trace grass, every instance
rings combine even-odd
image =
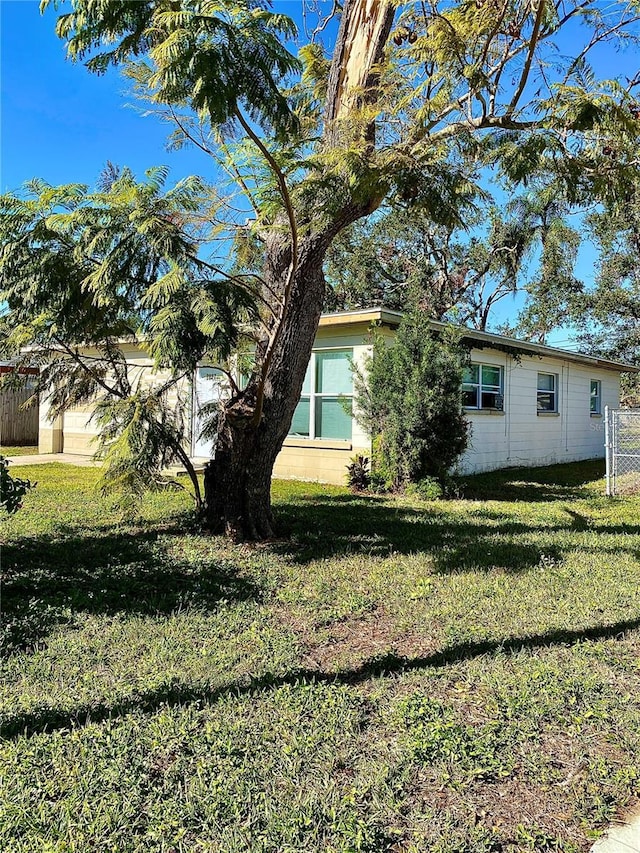
[[[27,469],[38,485],[16,517],[4,521],[3,571],[4,658],[2,679],[4,785],[0,808],[0,849],[18,853],[52,851],[419,851],[475,853],[518,851],[586,851],[599,831],[640,796],[640,498],[606,500],[599,463],[505,472],[468,479],[463,499],[436,503],[354,496],[339,488],[276,482],[273,495],[282,539],[257,546],[232,546],[220,538],[202,535],[193,524],[185,494],[173,492],[145,497],[136,518],[125,521],[93,490],[97,471],[54,464]]]
[[[27,455],[38,455],[38,446],[33,446],[29,445],[27,446],[0,446],[0,455],[7,457]]]

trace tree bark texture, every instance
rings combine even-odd
[[[301,246],[297,268],[292,282],[288,312],[282,321],[283,327],[273,352],[265,380],[264,399],[260,420],[257,424],[254,419],[258,380],[254,379],[245,390],[241,400],[231,400],[224,408],[219,419],[215,458],[208,464],[205,473],[205,503],[208,524],[215,530],[223,531],[237,538],[270,538],[274,532],[270,500],[270,489],[273,466],[289,429],[302,387],[323,304],[325,286],[323,262],[328,242],[326,236],[306,239]],[[283,279],[288,267],[283,270],[280,258],[276,257],[274,265]],[[283,290],[282,282],[272,279],[272,286]]]
[[[254,377],[240,398],[230,399],[219,416],[215,457],[206,466],[204,484],[206,522],[213,531],[223,532],[235,538],[264,539],[275,535],[271,509],[270,490],[273,467],[287,435],[301,392],[324,302],[325,288],[323,264],[326,251],[335,235],[347,225],[368,214],[378,202],[351,205],[341,211],[332,224],[320,234],[306,237],[299,248],[299,258],[292,284],[288,306],[265,379],[264,400],[260,420],[256,424],[255,417],[258,380]],[[270,248],[267,266],[271,289],[282,293],[288,269],[288,253],[279,242],[274,242]]]
[[[264,539],[274,536],[270,491],[273,466],[288,432],[300,396],[322,309],[325,292],[323,265],[325,254],[332,240],[342,229],[377,208],[380,198],[345,204],[327,225],[315,230],[310,226],[299,242],[295,270],[290,281],[292,242],[277,230],[266,242],[264,275],[277,317],[270,329],[273,337],[265,375],[261,377],[258,370],[244,391],[225,405],[219,417],[215,458],[208,463],[205,472],[205,510],[207,523],[212,530],[226,533],[236,538]],[[326,115],[327,127],[355,104],[367,87],[375,86],[376,75],[371,73],[371,66],[380,60],[393,21],[393,6],[381,0],[346,0],[331,71]],[[264,345],[258,344],[258,366],[268,347],[266,339]],[[329,133],[325,137],[325,146],[339,144]]]
[[[336,142],[336,121],[361,104],[363,98],[369,103],[374,99],[378,77],[374,69],[383,57],[385,45],[390,34],[395,12],[395,6],[387,0],[345,0],[329,76],[325,118],[325,139],[330,144]]]

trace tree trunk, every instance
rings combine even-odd
[[[273,466],[287,434],[299,399],[323,304],[325,287],[323,260],[330,238],[325,234],[306,239],[300,248],[298,265],[292,284],[288,310],[275,346],[264,382],[264,399],[260,418],[256,423],[256,409],[259,381],[258,374],[254,376],[243,393],[226,404],[219,417],[215,457],[208,464],[205,471],[205,512],[209,528],[240,538],[261,539],[273,536],[274,530],[270,499],[270,488]],[[271,276],[271,286],[281,292],[284,286],[275,279],[285,279],[287,270],[286,256],[274,246],[269,259],[277,274]]]
[[[375,100],[378,75],[373,69],[383,59],[384,48],[391,31],[396,6],[388,0],[345,0],[329,75],[325,120],[325,138],[330,145],[339,141],[335,121],[348,115],[355,108]]]
[[[375,188],[370,188],[371,198],[347,204],[336,214],[331,223],[319,231],[313,228],[314,211],[303,217],[308,232],[299,240],[295,270],[290,282],[292,239],[276,229],[266,241],[265,276],[268,286],[265,295],[275,309],[269,338],[257,347],[256,369],[247,387],[225,405],[219,417],[215,456],[205,469],[205,515],[209,528],[240,538],[262,539],[273,536],[274,527],[270,498],[270,489],[273,466],[287,434],[298,402],[323,306],[325,287],[323,264],[325,253],[332,240],[343,228],[376,209],[382,199]],[[334,129],[336,119],[341,119],[364,98],[374,97],[378,77],[372,67],[381,59],[393,20],[394,5],[386,0],[346,0],[330,74],[326,118],[325,148],[340,144]],[[373,123],[365,135],[364,141],[371,149],[374,143]]]

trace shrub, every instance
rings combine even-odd
[[[369,458],[362,455],[355,455],[347,466],[347,482],[349,487],[355,491],[364,491],[370,486],[371,480],[369,470]]]
[[[426,477],[413,484],[409,484],[406,489],[407,494],[411,495],[426,501],[436,500],[442,497],[445,492],[442,484],[436,479],[432,477]]]
[[[0,505],[8,514],[12,514],[16,512],[21,508],[23,499],[27,492],[35,486],[28,480],[17,478],[13,478],[9,473],[8,469],[9,461],[5,457],[0,455]]]
[[[403,489],[409,484],[431,478],[444,486],[451,468],[467,446],[469,428],[462,411],[461,400],[462,376],[465,356],[454,333],[450,331],[435,335],[425,314],[415,311],[404,318],[393,341],[389,344],[379,335],[374,338],[373,353],[366,366],[366,374],[356,374],[356,398],[360,421],[373,437],[373,473],[379,472],[390,488]],[[423,486],[426,492],[433,493],[433,486]]]

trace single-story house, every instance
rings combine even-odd
[[[472,473],[514,466],[537,466],[604,456],[604,409],[620,405],[620,372],[639,370],[630,365],[474,330],[465,330],[463,336],[470,347],[470,364],[464,376],[463,407],[471,426],[470,445],[459,463],[459,473]],[[375,325],[383,336],[393,337],[403,314],[385,309],[367,309],[322,315],[301,397],[288,435],[273,471],[276,477],[305,479],[331,483],[344,483],[347,464],[355,454],[371,455],[371,440],[348,410],[353,394],[352,365],[362,367],[371,351],[370,330]],[[46,402],[40,409],[40,452],[93,453],[95,429],[88,408],[68,410],[56,423],[49,423]],[[200,438],[199,406],[221,394],[215,368],[200,367],[189,390],[192,416],[191,454],[196,458],[208,456],[210,448]],[[140,345],[130,344],[127,353],[128,360],[142,371],[152,371],[152,362]],[[435,332],[445,325],[433,322]]]

